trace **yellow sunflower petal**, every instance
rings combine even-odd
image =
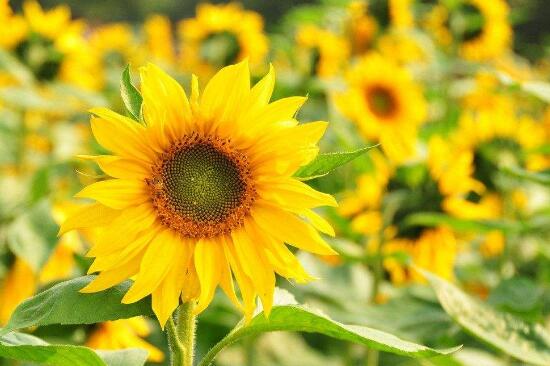
[[[209,304],[211,302],[221,278],[221,272],[223,256],[222,257],[223,248],[218,241],[202,239],[198,241],[195,250],[195,265],[201,288],[200,295],[197,306],[194,311],[198,314],[204,310]]]
[[[149,199],[145,182],[136,180],[114,179],[110,179],[91,184],[83,189],[75,195],[75,197],[82,198],[88,198],[93,199],[104,205],[114,209],[122,209],[141,204]]]
[[[102,226],[106,225],[110,223],[119,216],[121,212],[119,210],[115,210],[99,203],[93,203],[95,204],[88,205],[67,218],[61,226],[58,235],[60,236],[75,229]]]

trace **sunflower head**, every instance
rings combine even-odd
[[[196,17],[181,21],[178,26],[179,35],[182,43],[181,62],[184,69],[193,71],[205,75],[212,75],[214,70],[248,58],[252,67],[259,67],[264,59],[268,51],[268,41],[263,29],[263,19],[259,14],[252,11],[243,10],[239,4],[230,3],[217,5],[209,4],[201,4],[197,6]]]
[[[342,112],[357,125],[366,138],[380,142],[386,154],[393,160],[400,162],[414,154],[414,145],[417,128],[426,116],[426,102],[419,87],[407,70],[400,66],[376,53],[372,53],[365,56],[355,65],[350,68],[345,76],[349,88],[337,97],[337,104]]]
[[[251,89],[249,68],[246,61],[223,69],[212,78],[200,96],[197,78],[193,77],[190,100],[179,84],[154,65],[141,68],[144,125],[105,109],[93,109],[92,129],[98,142],[113,153],[95,158],[102,170],[112,178],[95,183],[83,189],[77,196],[97,201],[69,218],[60,229],[62,233],[76,228],[93,227],[102,231],[88,254],[96,258],[89,272],[100,272],[99,276],[85,288],[84,292],[100,291],[131,277],[136,280],[122,301],[130,304],[152,293],[153,309],[163,325],[181,300],[197,302],[197,312],[204,310],[213,298],[216,287],[220,286],[234,303],[250,317],[254,309],[256,297],[260,297],[267,315],[271,308],[276,274],[302,282],[311,279],[285,244],[291,245],[320,255],[335,255],[317,231],[335,235],[330,225],[313,210],[317,206],[337,204],[331,196],[318,192],[293,177],[298,168],[311,161],[319,151],[316,145],[326,129],[326,122],[299,123],[293,118],[306,98],[292,97],[269,102],[274,85],[273,69]],[[235,295],[234,280],[240,288],[241,300]]]

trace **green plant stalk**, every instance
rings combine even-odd
[[[176,324],[171,316],[167,323],[167,334],[169,346],[171,354],[171,366],[193,366],[194,356],[196,321],[196,317],[193,312],[194,306],[195,306],[194,302],[186,302],[179,306],[177,313],[177,319]]]

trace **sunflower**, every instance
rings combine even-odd
[[[418,266],[431,271],[447,279],[453,279],[453,267],[459,248],[459,240],[453,231],[443,226],[433,227],[407,224],[407,218],[412,214],[420,212],[431,212],[448,213],[448,203],[473,191],[479,191],[484,187],[473,178],[473,154],[465,152],[457,152],[438,135],[429,140],[427,157],[425,161],[409,164],[394,165],[381,154],[371,153],[373,169],[358,178],[356,189],[343,199],[338,212],[345,217],[351,217],[351,230],[366,236],[368,251],[381,250],[384,257],[383,265],[394,284],[402,284],[412,282],[423,282],[420,275],[411,270],[401,258],[406,255]],[[384,198],[395,194],[406,197],[389,219]]]
[[[183,20],[178,25],[178,31],[181,43],[181,51],[180,60],[184,70],[199,73],[199,75],[210,76],[220,67],[229,65],[248,58],[252,69],[260,67],[268,51],[268,40],[263,29],[263,19],[259,13],[243,10],[239,4],[230,3],[223,5],[201,4],[197,6],[195,18]]]
[[[347,31],[349,39],[351,39],[351,54],[358,55],[364,53],[369,48],[375,37],[378,27],[375,19],[367,13],[367,2],[359,0],[355,0],[350,2],[347,9],[349,14],[349,19],[347,22]]]
[[[95,158],[105,173],[114,178],[95,183],[83,189],[77,196],[97,201],[73,215],[61,227],[60,234],[76,228],[97,227],[103,230],[87,255],[96,257],[88,272],[100,272],[99,276],[81,291],[86,292],[102,291],[128,278],[136,279],[122,301],[130,304],[152,294],[152,307],[162,326],[178,305],[180,297],[185,301],[197,301],[196,313],[203,311],[211,301],[218,284],[249,319],[254,311],[256,297],[260,296],[266,315],[272,307],[276,273],[303,283],[311,279],[284,243],[321,255],[335,254],[316,230],[333,235],[332,227],[312,209],[322,205],[337,205],[332,196],[318,192],[293,177],[295,170],[312,160],[318,153],[317,143],[327,127],[327,122],[314,122],[300,125],[293,117],[307,98],[291,97],[268,103],[275,83],[273,69],[251,89],[248,63],[244,61],[224,68],[211,79],[200,98],[197,78],[193,76],[191,98],[187,97],[180,85],[151,63],[140,70],[145,126],[104,108],[93,109],[92,130],[98,142],[113,153]],[[235,295],[233,276],[239,286],[243,304]]]
[[[296,35],[297,56],[303,60],[307,74],[314,75],[324,78],[335,76],[341,70],[348,60],[350,49],[349,45],[346,39],[329,31],[320,28],[314,25],[304,25],[297,30]]]
[[[452,7],[447,7],[444,3],[434,6],[423,21],[424,27],[434,38],[437,42],[446,47],[451,46],[453,39],[458,45],[460,55],[466,59],[478,61],[491,60],[496,60],[509,50],[512,38],[512,29],[508,20],[509,8],[505,0],[464,0]]]
[[[148,55],[156,62],[160,62],[166,65],[174,65],[176,61],[176,56],[172,31],[172,25],[170,21],[167,17],[160,15],[151,15],[145,22],[143,28],[146,40],[146,47]]]
[[[97,325],[95,329],[90,335],[85,345],[93,349],[106,350],[115,350],[131,348],[139,348],[147,350],[149,354],[148,359],[151,362],[161,362],[165,359],[163,352],[143,339],[149,335],[151,331],[150,326],[144,318],[140,317],[135,317],[128,319],[123,319],[101,323]]]
[[[6,276],[0,284],[0,325],[7,323],[12,313],[21,302],[34,294],[37,286],[37,279],[31,267],[22,259],[16,257]]]
[[[10,28],[6,33],[2,32],[0,45],[12,51],[22,63],[29,67],[38,81],[46,82],[58,79],[65,82],[89,89],[98,89],[102,84],[101,69],[95,54],[84,37],[84,23],[77,21],[72,21],[70,9],[66,6],[62,5],[48,11],[44,11],[37,1],[27,0],[23,6],[23,17],[17,16],[11,18]]]
[[[412,9],[413,0],[389,0],[389,10],[391,22],[392,26],[402,29],[412,29],[414,26],[414,17]]]
[[[426,102],[419,86],[413,79],[411,74],[404,68],[399,66],[375,53],[371,53],[361,59],[351,67],[346,76],[348,87],[347,91],[337,96],[336,102],[342,112],[356,124],[367,139],[379,141],[384,151],[392,161],[400,162],[414,155],[415,145],[418,127],[425,120],[427,109]]]

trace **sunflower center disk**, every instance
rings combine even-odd
[[[153,179],[146,181],[151,189],[153,204],[162,223],[187,237],[210,237],[224,234],[241,225],[250,208],[255,196],[247,160],[243,154],[230,149],[226,140],[201,137],[193,135],[183,139],[165,152],[162,159],[154,168]]]
[[[394,96],[392,92],[386,88],[381,86],[377,86],[368,91],[366,96],[368,104],[371,110],[377,115],[381,117],[389,117],[394,114],[397,107],[397,104]]]

